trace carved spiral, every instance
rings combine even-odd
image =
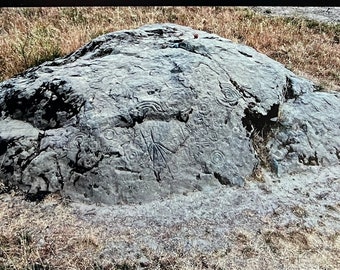
[[[225,156],[223,152],[219,150],[215,150],[213,151],[212,152],[210,158],[212,163],[217,166],[222,166],[224,162],[225,158]]]

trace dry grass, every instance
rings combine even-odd
[[[143,260],[139,256],[131,257],[128,253],[126,259],[116,257],[114,253],[106,257],[104,250],[108,243],[120,241],[137,241],[129,238],[136,233],[132,227],[118,234],[113,234],[114,227],[101,224],[95,226],[81,217],[68,205],[66,201],[56,194],[47,196],[44,200],[38,203],[25,201],[22,196],[13,192],[9,194],[0,194],[0,270],[22,269],[31,270],[58,269],[69,270],[73,269],[92,270],[117,269],[123,270],[142,269],[161,269],[165,270],[176,269],[196,270],[201,269],[244,269],[248,270],[261,269],[338,269],[340,262],[338,256],[340,249],[340,242],[339,233],[331,233],[327,235],[314,229],[304,227],[298,222],[292,222],[283,226],[276,226],[272,216],[261,217],[262,228],[259,232],[252,230],[251,224],[243,224],[242,228],[232,228],[225,236],[226,247],[202,254],[192,250],[183,252],[183,247],[174,245],[171,251],[157,251],[143,248]]]
[[[98,35],[117,30],[137,28],[142,25],[151,23],[172,22],[215,33],[223,37],[251,46],[284,64],[290,69],[299,74],[309,78],[322,85],[329,88],[340,90],[340,59],[338,53],[340,49],[339,41],[340,25],[328,25],[309,20],[268,17],[256,14],[252,11],[246,9],[223,7],[124,7],[104,8],[0,8],[0,44],[1,48],[0,57],[0,80],[6,79],[44,61],[67,54],[75,50]]]
[[[138,229],[131,227],[124,229],[117,233],[114,223],[106,224],[92,222],[75,212],[66,200],[55,194],[47,196],[44,200],[38,203],[25,201],[23,196],[12,191],[10,194],[0,194],[0,270],[7,270],[23,269],[28,270],[50,270],[54,269],[67,270],[104,270],[115,269],[120,270],[153,269],[167,270],[178,269],[193,270],[212,269],[216,270],[233,269],[255,270],[259,269],[325,269],[330,270],[339,269],[340,236],[339,232],[324,232],[324,225],[320,224],[322,232],[316,228],[304,227],[301,222],[307,215],[303,207],[298,205],[281,211],[283,215],[285,211],[291,211],[298,219],[284,225],[277,225],[275,219],[279,217],[280,213],[275,213],[258,218],[262,229],[256,230],[252,229],[253,224],[245,222],[242,227],[232,228],[224,235],[225,247],[203,253],[199,253],[194,250],[184,250],[183,246],[174,244],[171,249],[165,251],[142,248],[142,255],[126,253],[126,258],[118,257],[114,253],[106,253],[105,249],[112,243],[132,243],[138,241]],[[179,236],[175,228],[168,228],[169,240],[162,236],[162,240],[171,242],[171,238]],[[253,217],[255,213],[246,211],[242,214]],[[197,226],[196,222],[184,226]],[[137,244],[143,247],[144,243],[140,242]]]
[[[42,203],[38,204],[23,200],[22,196],[15,195],[1,195],[0,205],[1,209],[0,214],[0,269],[74,269],[92,269],[88,267],[95,263],[94,259],[99,251],[98,242],[101,235],[100,229],[86,226],[79,220],[77,220],[65,203],[56,195],[49,196]]]

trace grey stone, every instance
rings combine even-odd
[[[231,185],[244,186],[259,162],[252,140],[254,132],[259,132],[265,137],[271,136],[268,145],[268,152],[280,172],[297,172],[314,163],[309,159],[316,153],[324,162],[318,160],[316,165],[334,164],[339,158],[339,139],[333,136],[339,135],[339,121],[336,117],[339,110],[339,98],[338,94],[314,93],[316,87],[309,81],[298,77],[279,63],[249,47],[231,41],[212,34],[173,24],[157,24],[144,26],[135,30],[119,31],[98,37],[68,56],[43,64],[0,84],[0,132],[2,148],[0,152],[1,171],[0,176],[5,184],[17,186],[30,194],[36,194],[60,191],[64,195],[76,200],[100,202],[109,204],[140,203],[164,198],[171,195]],[[293,124],[301,120],[306,122],[308,133],[300,129],[296,131]],[[328,142],[322,134],[326,129],[333,141]],[[324,127],[315,120],[323,120],[332,122]],[[286,150],[287,140],[300,140],[290,143],[290,148]],[[313,115],[316,109],[321,114],[316,119]],[[195,40],[194,32],[200,36]],[[333,114],[327,117],[322,114]]]
[[[295,99],[291,99],[281,105],[278,118],[279,127],[274,136],[268,143],[268,147],[272,157],[277,159],[277,164],[284,171],[302,171],[310,166],[331,166],[339,164],[340,156],[340,97],[339,93],[314,92],[309,94],[301,95]]]

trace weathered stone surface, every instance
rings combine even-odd
[[[307,94],[291,99],[280,105],[279,117],[278,118],[279,127],[273,138],[269,141],[268,146],[272,160],[277,164],[278,173],[303,171],[307,166],[327,166],[339,164],[340,158],[340,97],[339,93],[314,92],[314,93]]]
[[[316,88],[312,83],[295,75],[280,64],[249,47],[234,43],[215,35],[172,24],[147,25],[136,30],[114,32],[97,38],[67,57],[48,62],[0,84],[0,108],[2,116],[0,122],[1,149],[0,154],[1,169],[0,176],[6,185],[15,185],[31,194],[60,191],[74,199],[112,204],[123,203],[137,203],[163,198],[169,195],[227,185],[243,186],[259,162],[251,140],[253,132],[259,132],[265,136],[273,136],[268,143],[269,154],[279,172],[297,172],[311,165],[327,165],[339,162],[339,95],[313,92]]]

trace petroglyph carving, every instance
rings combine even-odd
[[[262,146],[268,150],[268,157],[280,152],[280,173],[295,171],[312,164],[339,164],[339,155],[339,95],[315,91],[312,83],[295,75],[280,64],[244,46],[207,33],[176,25],[159,24],[144,26],[138,29],[113,33],[99,37],[69,56],[45,63],[11,79],[0,83],[0,182],[10,186],[17,186],[25,191],[36,190],[48,193],[57,190],[66,195],[83,201],[113,204],[124,202],[138,203],[147,202],[174,194],[194,191],[199,183],[204,191],[207,179],[214,184],[243,185],[243,179],[250,177],[259,162],[254,149],[251,133],[258,132],[268,143]],[[301,129],[294,130],[294,123],[306,123]],[[239,57],[238,51],[246,52],[253,57]],[[287,144],[287,138],[293,137],[298,141]],[[173,33],[183,33],[183,37],[175,37]],[[34,168],[35,175],[29,173],[29,168]],[[106,52],[100,48],[116,48]],[[48,178],[49,186],[41,177]],[[168,45],[177,43],[177,49]],[[194,33],[199,35],[198,39],[193,38]],[[279,125],[284,128],[273,131]],[[282,117],[278,117],[278,106]],[[45,173],[47,167],[50,173]]]
[[[210,104],[209,99],[208,97],[204,97],[200,102],[199,106],[198,107],[199,112],[203,115],[208,115],[211,111],[211,109],[209,105]]]
[[[68,145],[69,147],[67,148],[71,149],[80,148],[80,147],[85,141],[87,137],[87,135],[83,133],[78,133],[74,136],[72,136],[69,140]]]
[[[170,159],[169,155],[174,153],[176,152],[166,146],[160,141],[155,139],[154,131],[150,130],[150,136],[148,139],[141,131],[141,135],[147,148],[148,154],[153,166],[154,173],[156,178],[156,180],[160,182],[161,180],[160,174],[164,168],[168,168],[168,170],[172,176],[171,170],[168,165],[168,160]]]
[[[223,165],[225,160],[225,155],[222,151],[218,150],[213,150],[210,156],[210,158],[211,162],[218,167],[224,166]]]
[[[116,131],[115,133],[114,129],[108,128],[104,130],[103,133],[104,137],[108,140],[110,141],[115,139],[114,138],[116,137]]]
[[[220,83],[220,88],[223,95],[223,97],[222,98],[218,98],[217,101],[221,104],[227,106],[234,106],[238,104],[238,101],[242,96],[233,85],[228,83],[229,84],[223,83],[225,84]]]
[[[158,112],[162,112],[164,111],[161,104],[159,102],[148,100],[147,100],[139,102],[135,107],[135,110],[142,112],[144,114],[145,114],[150,111]]]

